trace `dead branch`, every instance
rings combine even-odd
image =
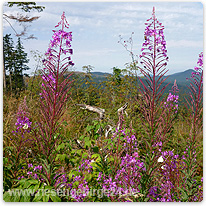
[[[78,107],[79,105],[81,109],[85,109],[99,114],[100,115],[100,119],[104,119],[105,109],[100,108],[93,106],[82,104],[76,104]],[[118,115],[119,119],[119,121],[117,127],[119,129],[121,124],[123,115],[124,113],[128,116],[125,110],[127,109],[128,103],[124,103],[126,104],[124,105],[117,110]],[[109,125],[108,124],[106,129],[105,127],[105,137],[107,138],[110,132],[112,131],[113,127]],[[97,131],[101,133],[103,132],[101,131]]]
[[[127,109],[128,103],[126,103],[126,104],[117,110],[118,115],[119,119],[117,126],[118,131],[122,125],[123,119],[123,114],[125,113],[127,117],[128,115],[125,110]]]
[[[108,129],[104,128],[106,129],[105,134],[105,138],[108,138],[108,135],[111,130],[112,132],[113,127],[109,125],[107,125]]]
[[[17,37],[27,36],[25,35],[27,35],[26,30],[27,32],[27,26],[23,25],[23,23],[27,23],[28,22],[30,23],[40,18],[39,16],[31,17],[27,16],[27,15],[25,16],[21,14],[18,13],[17,16],[12,15],[8,15],[4,13],[3,15],[3,19],[7,22],[15,33]],[[23,31],[22,31],[19,33],[17,33],[16,29],[13,27],[9,20],[14,20],[20,23],[18,24],[22,26],[23,26]],[[35,39],[37,38],[33,36],[35,35],[31,35],[25,38],[26,39]]]
[[[3,16],[13,20],[15,20],[21,23],[22,22],[31,22],[40,18],[40,16],[29,17],[28,15],[24,15],[17,13],[17,15],[16,16],[12,15],[8,15],[4,13]]]
[[[80,106],[81,109],[86,109],[93,112],[98,113],[100,115],[100,119],[103,119],[104,117],[105,109],[103,109],[96,107],[88,105],[82,104],[77,104],[75,105]]]
[[[126,116],[127,114],[125,110],[127,109],[128,103],[125,104],[125,105],[118,109],[117,114],[118,112],[118,116],[119,116],[125,112]]]

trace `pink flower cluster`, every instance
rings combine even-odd
[[[178,107],[178,101],[179,95],[175,95],[174,93],[174,95],[170,93],[169,94],[167,98],[167,103],[165,102],[164,101],[165,107],[172,107],[175,111],[176,109],[175,113],[177,113]]]
[[[111,191],[113,191],[115,195],[122,194],[126,194],[132,192],[139,192],[138,187],[140,185],[141,175],[141,171],[145,170],[144,163],[140,161],[139,156],[137,152],[135,152],[131,155],[126,154],[124,157],[121,157],[120,169],[118,170],[117,171],[115,177],[113,178],[109,175],[110,176],[100,174],[98,178],[99,181],[102,177],[103,184],[102,185],[103,189]],[[111,194],[106,195],[109,197],[110,195]]]
[[[37,173],[42,171],[42,167],[41,165],[33,166],[32,162],[31,165],[29,162],[28,167],[28,171],[27,169],[28,173],[27,171],[27,177],[22,176],[18,178],[19,180],[22,179],[30,178],[37,179],[41,181],[45,181],[44,179],[40,178],[40,177]],[[25,170],[25,168],[22,168],[22,170]]]
[[[169,94],[167,98],[167,102],[164,102],[165,107],[169,109],[171,109],[177,113],[178,107],[178,103],[179,95],[177,94],[179,91],[176,81],[177,80],[175,80],[171,90],[170,90],[171,92]]]
[[[154,56],[151,52],[150,56],[153,56],[151,57],[155,58],[158,56],[160,56],[167,57],[167,61],[168,60],[166,47],[166,43],[163,32],[164,28],[165,27],[161,25],[163,24],[159,22],[155,16],[155,14],[153,10],[153,16],[149,19],[148,19],[146,24],[145,22],[146,28],[144,33],[145,39],[145,40],[142,46],[143,46],[141,50],[142,51],[142,55],[141,53],[140,58],[145,57],[143,56],[148,55],[151,50],[154,54]],[[149,53],[148,51],[149,49]],[[166,63],[165,64],[166,66]]]
[[[79,166],[79,167],[76,171],[77,175],[75,177],[73,174],[71,181],[67,185],[68,188],[72,189],[71,192],[71,196],[74,200],[78,202],[82,202],[85,201],[85,197],[86,199],[89,192],[89,189],[88,182],[86,178],[87,175],[93,172],[93,168],[91,165],[91,160],[85,159],[83,159]],[[76,191],[82,191],[82,192],[77,194]]]
[[[197,62],[197,64],[199,67],[196,67],[194,68],[197,72],[199,69],[202,69],[203,66],[203,52],[202,52],[199,54],[199,58]],[[200,67],[201,67],[201,68]]]
[[[20,105],[18,109],[17,116],[17,120],[15,124],[17,127],[15,131],[13,131],[13,133],[16,137],[16,134],[21,133],[23,136],[25,132],[28,132],[28,134],[31,130],[31,125],[32,123],[29,118],[28,108],[26,104],[26,98],[25,96],[23,103],[21,104]]]
[[[191,75],[192,78],[195,79],[196,75],[199,76],[200,76],[203,70],[203,53],[202,51],[199,55],[199,60],[198,58],[197,65],[199,66],[194,67],[194,68],[196,72],[192,72]]]
[[[66,55],[68,53],[72,55],[73,54],[73,50],[71,49],[72,33],[73,32],[68,32],[64,31],[64,27],[69,28],[69,25],[66,19],[65,14],[64,12],[61,18],[61,19],[61,21],[54,27],[62,26],[62,29],[57,30],[53,30],[54,33],[51,40],[50,41],[49,47],[45,55],[48,56],[48,60],[53,61],[51,60],[57,61],[60,57],[61,53],[62,54]],[[58,54],[57,55],[56,50],[53,49],[57,47],[59,47],[59,49],[60,53]],[[71,61],[69,61],[69,65],[73,66],[75,64]],[[71,60],[71,58],[69,57],[65,57],[69,60]],[[44,61],[45,63],[45,60]]]
[[[178,103],[178,100],[179,96],[177,95],[172,95],[170,92],[167,99],[167,102],[173,102]]]

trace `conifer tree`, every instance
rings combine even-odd
[[[4,65],[4,69],[5,73],[4,71],[5,76],[4,78],[6,81],[7,77],[6,79],[6,74],[9,73],[9,81],[10,89],[12,92],[12,75],[14,68],[15,63],[14,61],[15,57],[14,56],[15,50],[13,45],[14,43],[11,37],[11,34],[6,34],[3,38],[3,49]],[[6,85],[6,82],[5,83]]]
[[[15,88],[20,88],[20,89],[24,87],[23,75],[23,71],[27,70],[30,68],[27,65],[27,64],[29,61],[28,57],[27,59],[27,54],[24,50],[24,48],[20,39],[20,37],[19,37],[17,42],[15,54],[15,63],[14,74],[15,80],[14,78],[15,84]]]

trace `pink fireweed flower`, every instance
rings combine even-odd
[[[71,87],[71,77],[72,73],[68,75],[68,71],[74,64],[71,60],[71,55],[73,54],[73,50],[71,48],[72,32],[66,32],[69,27],[64,11],[61,17],[61,21],[56,25],[56,30],[53,30],[53,34],[46,53],[45,52],[46,58],[42,61],[44,66],[41,71],[42,73],[42,82],[40,96],[40,120],[39,125],[41,133],[40,137],[38,139],[39,144],[42,146],[40,147],[42,151],[48,158],[56,144],[58,141],[55,134],[60,126],[59,120],[63,115],[65,111],[66,104],[69,97],[69,91]]]
[[[28,168],[29,168],[34,166],[32,164],[28,164]]]
[[[13,133],[20,133],[21,129],[23,129],[23,135],[26,132],[30,132],[31,128],[31,125],[32,123],[29,118],[30,116],[30,114],[28,112],[28,108],[26,104],[26,98],[25,96],[23,103],[21,104],[20,105],[18,109],[17,116],[17,120],[15,124],[17,127],[16,131],[13,131]]]
[[[203,53],[202,51],[199,55],[199,58],[197,63],[199,67],[203,67]]]
[[[196,71],[191,73],[191,77],[194,81],[196,84],[198,81],[198,80],[200,77],[203,71],[203,53],[202,51],[199,55],[199,57],[197,63],[198,66],[195,66],[194,69]]]
[[[144,24],[147,25],[147,26],[144,33],[145,39],[144,44],[143,42],[141,51],[148,51],[149,49],[149,52],[153,50],[154,48],[156,55],[156,57],[154,55],[153,58],[159,57],[167,57],[166,43],[165,38],[163,33],[164,27],[157,19],[155,16],[154,8],[153,10],[153,17],[147,20],[147,23]],[[140,58],[142,58],[145,56],[145,52],[143,52],[141,56],[140,54]],[[144,60],[140,63],[145,64]],[[146,64],[145,66],[147,66]],[[167,59],[168,61],[168,58]]]
[[[114,177],[111,177],[111,175],[105,175],[100,174],[100,178],[97,180],[101,179],[103,182],[103,189],[116,192],[114,193],[115,195],[117,191],[123,192],[121,193],[126,194],[131,190],[136,189],[136,192],[139,192],[138,186],[139,186],[141,178],[141,172],[145,170],[144,163],[139,160],[139,156],[137,152],[136,152],[131,155],[127,154],[125,156],[121,157],[120,169],[118,169]],[[109,193],[108,196],[109,198]]]
[[[45,54],[47,57],[47,59],[44,59],[43,62],[45,66],[46,67],[42,69],[46,72],[45,73],[42,77],[42,79],[46,82],[47,82],[46,86],[54,87],[53,88],[53,90],[55,90],[56,80],[56,75],[53,69],[48,69],[48,67],[51,68],[51,66],[55,65],[55,63],[61,61],[62,57],[61,59],[59,55],[57,55],[57,50],[59,47],[60,53],[61,51],[60,55],[67,55],[68,53],[72,55],[73,54],[73,50],[69,47],[71,47],[72,36],[72,32],[68,32],[64,31],[64,27],[69,28],[69,25],[66,19],[64,11],[63,14],[61,18],[61,21],[55,26],[57,27],[61,26],[62,28],[58,30],[53,30],[54,33],[52,37],[52,40],[50,40],[49,48],[48,48],[46,53]],[[72,66],[75,64],[71,61],[69,61],[67,62],[68,66]],[[68,60],[72,59],[69,57],[64,58]],[[49,70],[49,73],[46,71]],[[62,48],[65,47],[67,48]]]
[[[27,175],[31,175],[33,173],[29,171],[28,173],[27,171]]]
[[[179,92],[178,85],[177,87],[176,79],[173,86],[172,85],[172,90],[169,91],[171,91],[168,96],[167,98],[167,102],[164,102],[165,107],[169,109],[171,109],[175,111],[175,113],[177,113],[178,107],[178,101],[179,95],[175,93]]]

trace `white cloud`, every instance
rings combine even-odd
[[[88,57],[92,57],[106,55],[111,55],[111,53],[113,53],[117,52],[117,50],[108,48],[104,48],[100,49],[95,49],[91,50],[87,49],[89,50],[80,51],[76,51],[74,54],[75,56],[82,57],[80,56]]]
[[[183,40],[170,40],[166,42],[168,43],[167,44],[168,48],[178,47],[191,48],[202,48],[203,46],[203,41],[199,41]]]

